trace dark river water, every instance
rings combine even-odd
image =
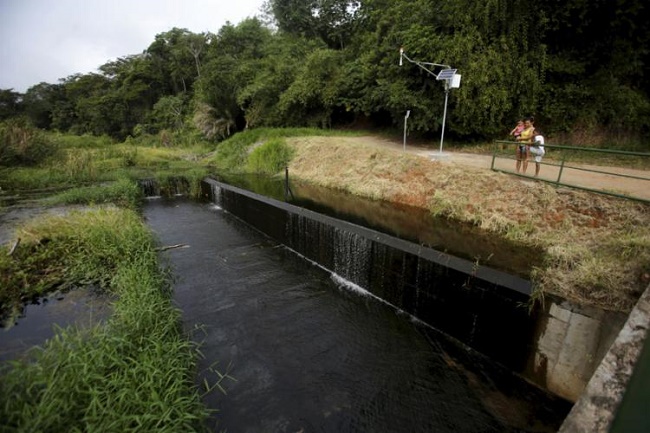
[[[219,382],[225,393],[215,389],[203,398],[210,407],[218,410],[209,422],[214,432],[244,433],[283,432],[299,433],[318,432],[556,432],[571,405],[541,390],[491,360],[400,311],[274,241],[214,205],[180,198],[150,200],[144,208],[145,219],[163,246],[177,246],[161,254],[175,273],[174,301],[181,310],[185,329],[203,345],[198,382],[216,383],[220,373],[229,375]]]

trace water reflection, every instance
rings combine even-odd
[[[15,359],[26,355],[31,348],[42,345],[49,339],[55,336],[56,326],[64,328],[68,326],[87,327],[100,323],[108,318],[112,310],[109,297],[103,292],[88,287],[74,289],[64,293],[58,292],[23,306],[18,314],[0,328],[0,361]]]

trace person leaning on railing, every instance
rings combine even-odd
[[[543,134],[540,130],[536,129],[534,132],[533,145],[529,148],[530,153],[534,155],[535,165],[535,176],[537,177],[539,174],[542,158],[545,154],[544,146],[545,142]]]
[[[528,163],[529,146],[533,142],[534,132],[533,118],[528,117],[524,119],[524,128],[517,139],[518,144],[516,154],[517,158],[516,165],[516,170],[519,174],[523,161],[523,173],[525,174],[527,169]]]

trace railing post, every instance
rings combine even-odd
[[[563,170],[566,157],[566,156],[564,153],[563,155],[560,166],[557,182],[556,183],[560,184],[560,181]]]
[[[288,166],[285,166],[285,186],[284,190],[285,196],[285,201],[287,201],[289,195],[291,195],[291,198],[294,199],[293,194],[290,188],[289,183],[289,177]]]

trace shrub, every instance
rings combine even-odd
[[[25,165],[30,166],[38,164],[56,152],[57,146],[42,132],[37,129],[30,126],[26,120],[21,118],[15,118],[0,123],[0,166],[8,166]]]
[[[250,171],[259,173],[270,174],[275,174],[282,170],[288,163],[292,156],[292,151],[286,143],[284,139],[280,138],[274,138],[255,148],[249,155],[247,166]]]

